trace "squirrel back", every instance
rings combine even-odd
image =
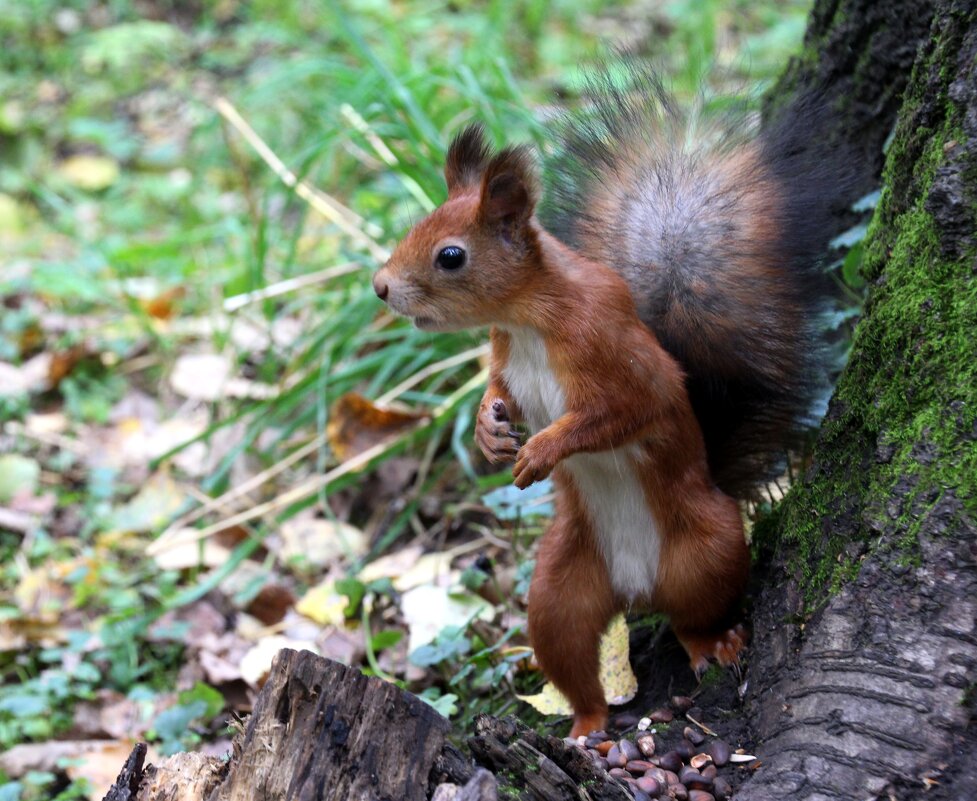
[[[550,232],[587,257],[613,267],[629,284],[642,320],[683,367],[692,406],[703,431],[712,475],[722,491],[742,498],[783,467],[785,454],[827,390],[826,350],[817,322],[829,296],[827,279],[819,262],[831,233],[835,200],[846,200],[851,180],[844,155],[830,148],[824,135],[825,106],[812,98],[793,103],[757,133],[744,113],[728,112],[711,121],[680,110],[654,74],[630,64],[625,85],[605,74],[589,81],[589,107],[564,121],[561,140],[547,163],[547,188],[539,219]]]

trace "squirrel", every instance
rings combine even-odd
[[[451,143],[445,160],[447,200],[410,230],[372,280],[376,294],[394,311],[430,332],[492,326],[489,381],[476,418],[475,441],[490,463],[513,463],[513,482],[522,489],[551,475],[556,489],[556,515],[539,543],[528,608],[529,638],[545,675],[569,700],[574,712],[571,737],[605,728],[608,710],[599,678],[599,641],[612,616],[635,605],[666,614],[697,675],[713,660],[724,666],[737,666],[748,636],[738,618],[751,560],[737,500],[782,466],[784,451],[819,388],[824,359],[815,323],[824,295],[819,264],[831,213],[826,184],[839,163],[816,138],[818,107],[798,102],[757,133],[749,133],[743,117],[704,129],[675,106],[655,76],[635,70],[627,87],[607,79],[592,82],[589,111],[559,126],[546,202],[537,216],[540,191],[531,150],[523,145],[492,152],[479,125],[467,126]],[[515,423],[524,423],[532,434],[523,444]]]

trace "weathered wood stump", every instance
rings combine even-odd
[[[500,720],[484,715],[475,720],[475,735],[468,742],[473,758],[466,757],[447,740],[451,723],[419,699],[382,680],[364,676],[359,671],[306,652],[280,651],[243,732],[237,737],[229,760],[186,752],[142,769],[146,746],[138,745],[104,801],[267,801],[395,800],[496,801],[501,791],[505,797],[539,801],[575,800],[624,801],[632,795],[580,751],[553,737],[542,736],[510,718]]]

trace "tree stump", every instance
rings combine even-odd
[[[137,745],[105,801],[333,801],[428,801],[496,801],[501,790],[505,797],[536,801],[575,799],[582,801],[627,801],[632,795],[581,751],[558,738],[542,736],[511,718],[478,717],[469,746],[474,758],[467,758],[446,739],[451,724],[429,705],[389,683],[315,655],[285,649],[278,654],[244,731],[237,737],[229,760],[192,753],[178,754],[155,766],[142,767],[146,746]]]

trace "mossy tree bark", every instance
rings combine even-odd
[[[886,159],[882,197],[866,245],[864,272],[871,289],[850,357],[824,421],[810,471],[757,533],[761,556],[748,701],[753,731],[764,766],[735,796],[743,800],[916,798],[930,784],[929,799],[977,799],[977,732],[974,721],[977,674],[977,0],[943,0],[936,5],[929,34],[916,59]]]

